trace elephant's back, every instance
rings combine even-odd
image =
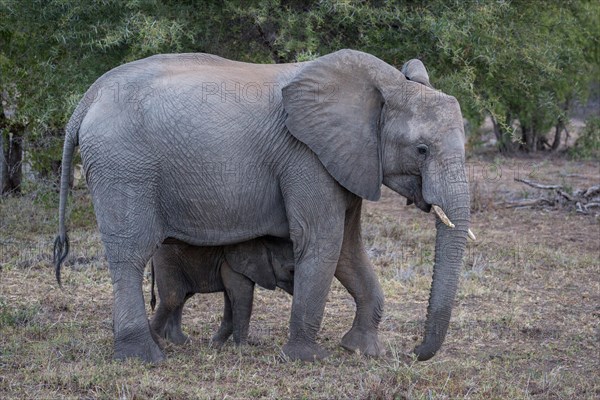
[[[218,147],[221,139],[239,139],[246,135],[283,130],[283,111],[281,90],[302,64],[254,64],[228,60],[214,55],[198,53],[156,55],[119,66],[100,77],[87,92],[85,98],[93,99],[79,130],[80,143],[88,141],[100,141],[106,146],[112,143],[120,146],[124,142],[132,142],[139,146],[147,146],[148,150],[163,149],[166,142],[178,151],[201,147],[205,150],[216,142]],[[250,138],[249,142],[255,142],[255,138]]]
[[[183,53],[179,54],[159,54],[120,65],[110,70],[97,79],[88,91],[88,97],[92,96],[97,102],[104,100],[112,100],[119,101],[119,97],[131,103],[139,100],[132,92],[152,88],[156,90],[166,87],[176,88],[187,85],[222,83],[228,81],[243,84],[257,85],[270,89],[265,94],[265,98],[271,99],[274,91],[280,90],[305,63],[271,64],[259,64],[236,61],[205,53]],[[98,92],[107,91],[116,96],[108,97],[98,96]],[[226,92],[231,93],[234,88],[230,87],[223,87]]]

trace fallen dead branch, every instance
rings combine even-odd
[[[562,185],[554,184],[543,184],[524,179],[514,178],[516,182],[520,182],[537,189],[550,191],[551,192],[535,199],[523,199],[506,203],[505,208],[538,207],[570,208],[579,213],[588,214],[595,208],[600,209],[600,185],[595,185],[588,188],[579,189],[570,194]]]
[[[513,202],[506,204],[505,208],[513,208],[528,207],[541,206],[548,205],[552,205],[552,203],[546,199],[542,198],[538,198],[540,199],[529,199],[521,200]]]
[[[558,185],[546,185],[537,183],[524,179],[518,178],[514,178],[515,180],[516,181],[524,183],[535,188],[544,189],[562,189],[562,186]]]

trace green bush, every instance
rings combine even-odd
[[[579,137],[576,141],[574,145],[569,151],[570,156],[574,159],[592,159],[596,160],[600,159],[600,117],[596,116],[586,119],[586,124]]]
[[[344,48],[366,51],[399,68],[410,58],[420,58],[428,67],[434,87],[459,99],[463,114],[476,127],[487,114],[493,115],[507,141],[515,138],[511,126],[518,120],[532,140],[524,140],[531,151],[545,133],[565,115],[570,101],[584,99],[591,80],[597,75],[600,62],[600,31],[597,27],[600,2],[592,0],[576,0],[565,2],[486,1],[392,1],[324,0],[318,2],[271,0],[249,2],[231,1],[126,1],[46,0],[28,1],[0,0],[0,90],[10,94],[17,111],[13,119],[3,123],[23,130],[28,162],[40,176],[49,177],[57,173],[61,156],[62,130],[83,93],[103,73],[126,62],[159,53],[188,52],[206,52],[241,61],[266,63],[304,61]]]

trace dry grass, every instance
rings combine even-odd
[[[432,217],[404,204],[403,200],[387,190],[380,202],[367,204],[364,214],[364,238],[386,294],[386,309],[380,332],[388,353],[381,359],[367,359],[339,348],[339,339],[351,325],[354,312],[353,300],[337,282],[332,288],[319,340],[333,355],[324,361],[311,364],[281,361],[279,354],[286,337],[291,298],[281,291],[257,290],[250,335],[254,345],[239,349],[229,344],[221,352],[209,348],[207,340],[219,325],[222,303],[221,294],[194,296],[184,314],[185,331],[195,340],[183,347],[167,346],[168,361],[154,367],[135,362],[113,363],[111,316],[112,290],[97,231],[90,219],[90,205],[85,191],[76,191],[71,234],[73,260],[65,270],[62,290],[57,287],[48,258],[56,226],[55,203],[32,196],[0,202],[1,231],[0,242],[0,399],[77,399],[208,399],[212,398],[379,399],[499,399],[592,399],[600,397],[599,359],[600,321],[600,226],[597,218],[562,211],[505,209],[497,204],[507,199],[536,195],[535,190],[511,181],[518,172],[541,181],[566,183],[576,187],[599,182],[598,163],[575,163],[562,160],[535,163],[523,160],[496,160],[503,176],[493,181],[481,168],[491,168],[489,160],[473,160],[473,228],[480,241],[470,243],[449,334],[440,353],[429,362],[416,363],[408,355],[421,334],[430,284],[434,234]]]

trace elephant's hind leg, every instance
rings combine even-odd
[[[169,307],[166,301],[161,300],[159,306],[150,324],[154,332],[161,337],[170,341],[175,344],[180,345],[185,344],[189,339],[183,332],[181,328],[181,324],[184,302],[173,307]]]
[[[182,304],[178,305],[170,315],[167,321],[164,332],[165,332],[165,338],[173,343],[178,345],[182,345],[189,341],[189,337],[183,333],[182,328],[182,316],[184,304],[183,302]]]
[[[152,337],[146,313],[142,291],[142,273],[145,262],[137,260],[122,260],[118,261],[109,261],[113,283],[114,302],[113,319],[115,359],[123,359],[135,357],[147,362],[158,362],[165,358],[163,352]]]
[[[169,319],[170,313],[171,312],[165,305],[164,301],[161,299],[154,315],[151,320],[150,325],[154,333],[155,333],[162,338],[166,338],[165,328]]]
[[[348,263],[341,261],[336,272],[336,277],[355,299],[356,307],[356,312],[352,327],[344,336],[341,341],[341,346],[350,351],[374,357],[382,356],[385,352],[378,339],[378,328],[383,312],[383,293],[376,276],[366,256],[355,260],[356,264]]]
[[[152,335],[146,312],[142,288],[144,270],[147,263],[164,238],[157,200],[156,173],[157,163],[150,153],[140,159],[137,154],[144,144],[140,143],[130,146],[111,141],[105,141],[103,134],[94,135],[103,128],[96,127],[85,142],[81,143],[81,151],[84,161],[98,226],[101,233],[113,285],[114,304],[113,309],[114,359],[139,358],[147,362],[155,362],[163,360],[165,356]]]
[[[370,356],[379,356],[384,354],[384,350],[378,339],[378,328],[383,312],[384,298],[382,289],[364,248],[360,235],[360,201],[347,212],[344,233],[344,240],[335,276],[354,298],[356,305],[356,312],[352,327],[344,336],[341,341],[341,345],[348,350]]]
[[[144,240],[140,239],[141,235],[107,235],[103,233],[102,237],[106,250],[113,286],[114,303],[113,311],[114,349],[114,359],[123,359],[135,357],[147,362],[157,362],[163,360],[165,356],[152,335],[146,312],[142,290],[143,272],[146,264],[160,240],[151,241],[148,237]]]

